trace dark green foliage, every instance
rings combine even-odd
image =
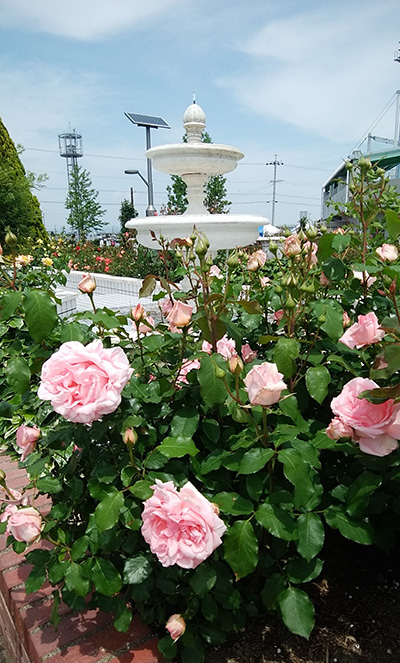
[[[138,216],[138,213],[134,205],[130,200],[124,199],[121,204],[119,218],[120,223],[121,227],[121,232],[125,231],[125,225],[127,221]]]
[[[69,211],[68,222],[71,227],[77,232],[79,240],[86,237],[89,231],[96,231],[102,228],[103,224],[102,218],[105,212],[97,201],[98,192],[92,188],[92,184],[89,173],[84,169],[77,165],[72,168],[71,172],[69,190],[66,200],[65,206]]]

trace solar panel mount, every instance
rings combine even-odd
[[[137,114],[125,112],[125,116],[133,123],[139,126],[149,127],[154,128],[171,128],[168,124],[163,118],[156,116],[152,116],[141,114]]]

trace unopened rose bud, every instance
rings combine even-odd
[[[195,247],[195,253],[200,257],[204,256],[207,252],[210,245],[209,241],[205,234],[203,233],[202,233],[198,235],[197,241]]]
[[[235,251],[231,253],[227,260],[227,264],[228,268],[232,269],[238,266],[239,264],[239,259],[238,255],[236,251]]]
[[[302,242],[303,242],[307,239],[306,236],[306,235],[303,230],[301,230],[297,233],[298,239]]]
[[[271,253],[276,254],[277,250],[278,250],[278,246],[275,242],[271,241],[269,244],[269,249]]]
[[[298,283],[298,281],[296,277],[292,274],[290,274],[287,280],[287,287],[289,288],[293,288],[297,287]]]
[[[230,357],[229,362],[229,368],[231,373],[235,375],[240,375],[244,367],[243,361],[241,359],[238,355],[234,355]]]
[[[173,614],[168,620],[166,624],[166,628],[168,631],[171,637],[174,642],[178,640],[184,633],[186,629],[186,623],[184,619],[181,614]]]
[[[86,274],[82,279],[78,285],[78,289],[83,293],[87,294],[91,294],[96,288],[96,283],[95,279],[88,274]]]
[[[345,168],[347,171],[351,171],[353,169],[353,165],[351,161],[347,160],[346,162],[345,160]]]
[[[3,483],[5,479],[6,475],[6,474],[0,467],[0,483]]]
[[[136,322],[140,322],[145,316],[145,311],[143,305],[140,303],[138,303],[135,308],[131,310],[131,316],[132,320]]]
[[[325,314],[321,314],[317,319],[319,324],[322,324],[326,322],[326,318],[327,319]]]
[[[225,371],[221,367],[217,366],[215,368],[215,376],[220,379],[223,379],[225,376]]]
[[[290,293],[286,300],[285,305],[285,310],[290,310],[294,309],[296,305]]]
[[[17,244],[17,237],[14,233],[13,234],[9,228],[6,233],[5,239],[5,243],[11,248],[16,246]]]
[[[186,245],[189,247],[192,247],[193,246],[193,242],[192,238],[188,236],[188,237],[185,238]]]
[[[379,166],[376,170],[376,176],[379,177],[384,177],[385,175],[385,170],[383,168],[379,168]]]
[[[327,227],[325,225],[321,225],[320,228],[320,230],[321,234],[325,234],[327,231]]]
[[[305,233],[308,240],[313,241],[318,235],[318,233],[316,229],[312,227],[308,227],[310,228],[307,228],[306,233]]]
[[[131,428],[127,428],[123,434],[123,442],[127,445],[132,445],[132,446],[136,444],[138,437],[136,431]]]
[[[276,285],[274,289],[276,294],[280,295],[283,291],[282,287],[280,285]]]
[[[366,172],[370,170],[372,168],[372,164],[369,158],[362,157],[358,160],[357,164],[360,168],[362,172]]]

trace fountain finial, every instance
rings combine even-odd
[[[191,144],[197,143],[201,143],[202,137],[206,124],[206,117],[202,108],[195,101],[187,108],[183,116],[183,125],[187,135],[187,142]]]

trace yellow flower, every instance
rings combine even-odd
[[[41,261],[43,265],[51,267],[53,264],[53,260],[49,257],[43,257]]]

